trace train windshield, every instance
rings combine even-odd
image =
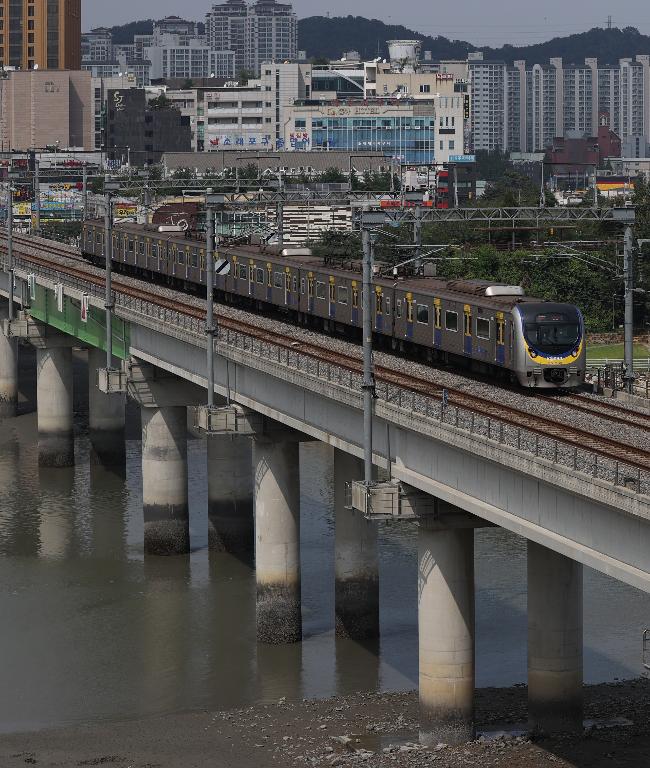
[[[523,320],[524,335],[529,345],[537,351],[550,354],[562,354],[574,350],[579,343],[581,334],[581,325],[579,313],[573,308],[564,308],[560,311],[547,311],[541,312],[537,309],[528,308],[522,312]]]

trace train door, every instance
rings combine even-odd
[[[308,275],[308,309],[310,313],[314,313],[315,297],[314,289],[315,283],[315,279],[314,274],[310,272]]]
[[[472,356],[472,320],[471,305],[464,305],[464,354]]]
[[[405,297],[406,311],[406,337],[409,339],[413,339],[414,331],[414,299],[412,293],[407,293]]]
[[[253,297],[254,293],[254,275],[255,269],[253,260],[250,260],[248,268],[248,295]]]
[[[435,348],[442,348],[442,308],[441,299],[437,298],[434,298],[434,319],[433,342]]]
[[[335,279],[332,275],[329,279],[329,317],[335,320],[336,314],[336,288]]]
[[[352,324],[356,327],[359,323],[359,290],[357,281],[353,280],[351,284],[352,293],[351,310],[351,314]]]
[[[378,286],[375,289],[375,329],[379,332],[383,332],[384,326],[384,296],[382,287]]]
[[[501,365],[505,365],[505,318],[503,312],[496,312],[496,362]]]
[[[290,268],[285,268],[284,283],[284,300],[285,306],[289,306],[291,303],[291,277]]]

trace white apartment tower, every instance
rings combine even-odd
[[[208,45],[214,50],[229,50],[235,52],[235,67],[237,72],[244,69],[252,71],[255,76],[260,76],[262,61],[287,61],[296,60],[298,53],[297,28],[297,17],[290,4],[279,3],[274,0],[258,0],[249,6],[244,0],[228,0],[224,3],[215,5],[206,16],[206,33]]]

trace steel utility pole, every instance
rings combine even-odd
[[[367,229],[362,229],[363,247],[363,284],[362,301],[363,323],[363,360],[364,364],[362,388],[364,395],[364,483],[369,487],[373,484],[373,414],[375,387],[372,346],[373,338],[372,301],[373,247],[371,232]]]
[[[214,407],[215,372],[214,367],[214,348],[216,333],[216,329],[214,313],[214,291],[215,275],[214,252],[215,227],[214,212],[210,206],[206,206],[207,231],[206,252],[206,279],[207,301],[206,335],[207,339],[208,407],[210,409]]]
[[[419,204],[415,209],[414,232],[415,256],[414,267],[417,274],[419,274],[422,264],[421,260],[422,250],[422,208]]]
[[[85,162],[83,166],[82,191],[82,199],[83,211],[82,215],[84,222],[87,218],[88,212],[88,191],[87,187],[88,183],[88,175],[87,166]]]
[[[104,189],[106,202],[105,209],[105,234],[104,232],[105,244],[104,250],[105,256],[105,311],[106,333],[106,364],[107,370],[112,370],[112,317],[114,306],[112,287],[113,223],[112,218],[113,212],[111,192],[116,183],[110,181],[109,177],[105,175]]]
[[[627,226],[625,230],[624,255],[624,285],[625,305],[624,328],[624,353],[626,389],[631,395],[633,392],[635,375],[634,374],[634,265],[633,260],[634,242],[633,227]]]
[[[40,163],[38,159],[35,159],[34,168],[34,200],[35,204],[34,211],[34,221],[33,230],[36,235],[40,234],[41,205],[40,196]]]
[[[14,319],[14,284],[15,280],[14,275],[13,240],[13,182],[9,174],[8,191],[7,226],[7,252],[9,280],[8,305],[8,318],[10,322]]]

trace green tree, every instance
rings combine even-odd
[[[347,175],[335,167],[329,167],[318,176],[317,181],[321,183],[345,183],[348,179]]]

